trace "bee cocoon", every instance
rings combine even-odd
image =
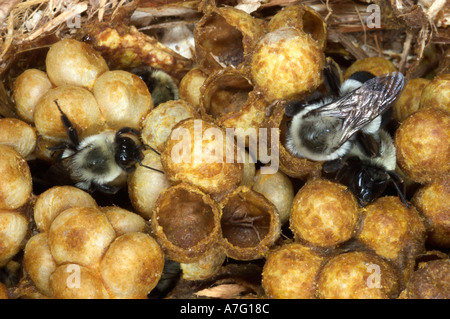
[[[241,186],[227,195],[219,204],[221,214],[220,218],[221,228],[221,237],[220,241],[225,250],[226,256],[239,260],[251,260],[265,257],[274,242],[280,237],[280,223],[276,207],[262,195],[245,186]]]
[[[93,92],[99,106],[101,112],[105,119],[108,126],[115,129],[119,129],[123,127],[131,127],[136,129],[140,129],[140,124],[143,119],[153,107],[153,102],[149,91],[144,81],[138,76],[130,72],[118,70],[104,72],[96,81],[93,88]]]
[[[285,174],[280,171],[278,171],[272,174],[261,174],[261,170],[258,170],[255,175],[254,182],[252,189],[257,192],[262,194],[270,201],[274,204],[278,211],[281,225],[289,221],[291,207],[294,196],[294,191],[292,181]]]
[[[201,68],[208,73],[218,70],[224,67],[231,66],[238,68],[244,67],[244,63],[259,39],[265,33],[265,26],[263,20],[257,19],[243,11],[233,7],[223,7],[207,6],[204,15],[198,22],[194,30],[195,50],[197,61]]]
[[[320,247],[329,247],[338,245],[348,240],[354,235],[359,217],[359,208],[356,199],[352,193],[346,191],[347,187],[337,183],[320,179],[316,179],[307,182],[297,193],[294,198],[292,203],[290,221],[290,227],[299,240],[304,240],[313,245]]]
[[[432,79],[423,89],[422,94],[420,98],[420,109],[429,107],[438,108],[450,112],[450,74],[439,74]]]
[[[103,284],[102,280],[97,271],[93,270],[93,269],[75,264],[70,263],[68,264],[64,264],[57,267],[50,277],[50,286],[52,297],[59,299],[104,299],[109,298],[108,292]]]
[[[410,281],[408,282],[407,287],[401,294],[402,299],[448,299],[450,296],[450,282],[448,278],[450,277],[450,259],[442,259],[440,260],[436,260],[420,263],[417,270],[414,273]]]
[[[269,104],[259,92],[253,90],[253,86],[249,77],[245,76],[242,72],[231,67],[227,67],[210,75],[201,88],[202,95],[201,102],[201,110],[204,119],[210,117],[214,119],[216,123],[225,129],[232,128],[237,139],[241,144],[249,145],[249,139],[253,138],[256,143],[258,130],[263,124],[266,119],[265,112]],[[256,133],[251,136],[252,132]]]
[[[34,122],[38,133],[46,138],[58,141],[67,140],[67,132],[61,119],[61,114],[55,102],[56,99],[61,109],[67,116],[74,126],[79,136],[83,137],[98,133],[104,127],[104,121],[97,102],[93,94],[87,90],[80,87],[67,85],[50,89],[47,93],[43,95],[36,106],[34,114]]]
[[[39,292],[47,296],[51,296],[52,293],[50,288],[49,281],[51,275],[56,269],[57,265],[52,256],[48,242],[48,232],[40,233],[30,238],[25,246],[23,263],[24,269],[35,285]]]
[[[183,263],[188,263],[198,261],[218,240],[220,226],[219,221],[219,212],[215,202],[209,196],[198,189],[187,184],[178,184],[167,189],[160,195],[153,210],[153,214],[151,220],[151,226],[156,238],[163,248],[166,254],[169,259]]]
[[[109,245],[116,236],[115,232],[105,215],[96,208],[88,207],[74,207],[66,210],[59,214],[53,221],[49,230],[49,243],[52,254],[55,260],[58,264],[67,263],[76,263],[80,265],[87,266],[96,265],[100,260]]]
[[[223,249],[220,245],[216,245],[202,256],[198,261],[190,263],[179,263],[182,271],[182,278],[185,280],[204,280],[212,276],[218,272],[226,259],[226,255]]]
[[[311,38],[311,36],[295,28],[290,27],[276,30],[266,34],[258,43],[255,48],[251,58],[251,77],[255,84],[255,88],[261,91],[267,100],[271,102],[278,99],[292,99],[302,97],[312,92],[319,87],[322,82],[322,73],[325,63],[325,56],[316,41]]]
[[[382,299],[395,298],[399,292],[399,281],[393,268],[385,260],[374,254],[367,252],[356,252],[343,253],[331,258],[326,264],[321,271],[318,278],[318,294],[321,299]]]
[[[316,279],[320,269],[325,259],[315,252],[310,248],[297,243],[286,244],[270,252],[264,265],[262,275],[262,285],[267,296],[271,298],[284,299],[312,299],[316,297],[317,287]]]
[[[106,207],[100,207],[100,209],[106,216],[113,227],[118,237],[126,233],[135,232],[145,232],[146,228],[146,224],[144,219],[140,216],[128,210],[121,208],[117,206],[110,206]]]
[[[402,123],[407,117],[415,112],[419,109],[419,105],[421,98],[422,93],[425,87],[429,84],[430,80],[422,78],[416,78],[408,81],[405,86],[403,90],[393,107],[393,115],[396,120]]]
[[[32,179],[30,170],[28,165],[24,158],[19,153],[9,146],[4,145],[0,145],[0,174],[1,178],[0,189],[0,209],[16,209],[26,204],[30,200],[32,193]]]
[[[141,134],[143,142],[148,145],[161,152],[164,150],[164,145],[174,126],[182,120],[189,118],[198,118],[200,117],[197,111],[189,104],[182,100],[172,100],[161,104],[156,108],[155,108],[148,113],[143,121]]]
[[[427,242],[442,248],[450,248],[450,184],[448,179],[446,180],[433,182],[423,186],[418,190],[417,190],[412,199],[412,203],[422,214],[426,219],[427,223],[430,225],[428,233]]]
[[[155,287],[161,276],[165,258],[161,249],[154,238],[144,232],[147,228],[144,220],[139,216],[125,209],[115,207],[77,207],[69,208],[60,213],[52,222],[49,230],[33,236],[27,243],[24,250],[23,266],[25,271],[39,292],[50,298],[80,299],[93,298],[145,298],[150,291]],[[61,203],[56,200],[55,206],[61,207]],[[52,195],[58,194],[55,188]],[[50,195],[46,193],[46,198],[49,199]],[[47,203],[51,207],[51,199]]]
[[[361,242],[380,256],[389,260],[399,267],[406,281],[408,281],[415,264],[415,258],[426,249],[424,247],[426,235],[424,224],[417,210],[413,207],[409,209],[402,203],[398,197],[389,196],[380,198],[363,209],[361,225],[357,237]]]
[[[243,168],[243,177],[239,186],[246,186],[250,188],[253,186],[256,172],[256,161],[253,155],[252,155],[246,150],[245,149]]]
[[[45,72],[37,69],[27,69],[17,77],[14,83],[13,95],[16,105],[16,111],[20,118],[29,123],[33,123],[33,116],[35,108],[39,100],[49,89],[53,87]]]
[[[450,173],[450,139],[450,114],[443,110],[434,108],[425,108],[414,113],[405,120],[396,131],[394,141],[396,148],[397,162],[401,169],[408,177],[417,182],[423,183],[441,179]]]
[[[147,234],[136,232],[130,232],[116,238],[111,244],[104,256],[99,266],[99,271],[106,288],[116,298],[146,298],[148,293],[156,286],[161,276],[164,265],[164,255],[159,245],[152,237]]]
[[[6,286],[2,283],[0,283],[0,299],[9,299],[9,295],[8,295]]]
[[[161,161],[168,179],[173,183],[185,182],[199,188],[203,191],[210,194],[219,196],[235,188],[241,182],[243,175],[243,165],[234,157],[230,160],[230,156],[236,156],[234,139],[227,139],[224,130],[210,122],[203,120],[190,118],[179,122],[174,128],[166,143],[165,149],[161,155]]]
[[[233,114],[236,118],[236,113],[240,112],[246,102],[249,98],[249,94],[253,89],[250,79],[241,72],[231,67],[227,67],[211,74],[205,81],[201,89],[202,94],[201,101],[201,108],[204,115],[208,115],[220,121],[221,117]]]
[[[0,268],[7,264],[19,251],[22,247],[22,242],[25,238],[28,231],[28,221],[24,216],[17,212],[0,209],[0,241],[1,245],[0,256]]]
[[[344,80],[348,79],[353,73],[360,71],[366,71],[371,73],[376,76],[379,76],[387,74],[398,71],[394,64],[388,60],[382,57],[370,57],[364,59],[358,60],[348,67],[344,74]]]
[[[0,121],[0,144],[6,145],[10,146],[16,150],[22,157],[27,158],[34,150],[36,146],[36,142],[37,138],[35,129],[31,126],[25,122],[14,118],[2,118]]]
[[[313,39],[317,41],[321,50],[325,50],[327,38],[327,27],[326,23],[320,14],[309,6],[303,5],[290,5],[281,10],[271,18],[268,24],[268,28],[269,32],[275,31],[275,30],[287,27],[294,27],[306,33],[311,35]]]
[[[128,193],[133,207],[145,220],[149,220],[151,216],[153,207],[161,192],[168,188],[171,184],[167,177],[167,175],[141,166],[137,166],[136,170],[132,173],[128,175]],[[144,157],[141,164],[157,169],[162,170],[162,166],[160,156],[150,150],[144,152]]]
[[[191,104],[196,110],[200,111],[200,106],[201,94],[200,89],[204,83],[208,76],[199,68],[194,68],[189,71],[186,74],[181,80],[179,86],[179,95],[180,99],[184,100]]]
[[[40,194],[37,198],[34,205],[34,219],[40,232],[47,232],[50,228],[50,226],[55,218],[62,212],[69,208],[78,207],[85,207],[98,208],[97,204],[93,197],[88,193],[78,188],[71,186],[55,186]]]
[[[72,85],[81,87],[92,90],[96,80],[100,75],[109,70],[106,62],[101,55],[88,44],[72,39],[65,39],[57,42],[51,46],[47,54],[45,63],[47,74],[50,80],[55,86]]]

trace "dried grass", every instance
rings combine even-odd
[[[88,1],[76,0],[26,0],[22,1],[12,0],[6,0],[0,4],[0,32],[1,38],[0,61],[8,55],[8,51],[20,46],[29,44],[41,37],[54,33],[58,38],[76,31],[70,27],[70,22],[75,23],[74,17],[80,17],[80,25],[95,20],[101,23],[106,18],[111,20],[121,7],[137,4],[137,0],[92,0]]]
[[[419,65],[426,48],[436,44],[443,53],[442,47],[450,43],[449,21],[450,11],[448,0],[376,0],[372,1],[338,0],[235,0],[237,4],[256,15],[269,19],[268,9],[282,7],[290,4],[299,3],[309,5],[321,14],[327,21],[329,32],[329,43],[341,43],[353,58],[363,58],[369,56],[383,56],[392,61],[404,72],[412,67]],[[33,43],[39,43],[39,39],[52,34],[59,38],[73,35],[77,30],[67,25],[75,16],[79,17],[81,25],[96,22],[109,21],[115,18],[122,8],[128,7],[129,17],[134,12],[135,21],[140,30],[148,30],[158,28],[170,28],[172,24],[194,23],[192,14],[196,12],[200,1],[166,1],[167,5],[161,5],[162,1],[156,0],[4,0],[0,5],[0,74],[2,70],[2,64],[18,50],[33,47]],[[369,3],[376,3],[381,9],[382,23],[381,28],[369,29],[365,23],[371,12],[367,10]]]

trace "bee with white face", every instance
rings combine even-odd
[[[112,131],[107,131],[94,135],[89,136],[79,141],[77,133],[67,116],[61,109],[56,99],[55,102],[61,114],[61,119],[66,129],[69,141],[49,149],[56,151],[62,151],[59,160],[64,169],[68,171],[72,180],[76,183],[75,186],[88,191],[98,190],[107,193],[115,193],[122,187],[126,180],[127,175],[135,170],[137,164],[158,172],[163,173],[162,171],[153,168],[142,164],[143,155],[142,150],[147,147],[158,153],[148,146],[138,143],[139,132],[133,128],[127,127],[122,128],[116,132]]]

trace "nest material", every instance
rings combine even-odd
[[[4,117],[16,117],[14,106],[10,97],[12,83],[19,72],[10,70],[13,66],[17,66],[17,60],[43,60],[41,54],[52,44],[60,39],[70,37],[80,39],[89,32],[90,27],[104,23],[118,26],[131,25],[146,38],[146,44],[152,47],[158,52],[163,52],[187,65],[193,62],[194,43],[192,31],[195,25],[201,18],[203,9],[215,3],[218,6],[234,6],[267,21],[282,8],[289,5],[301,3],[309,6],[321,14],[327,23],[328,29],[327,47],[325,53],[329,56],[342,58],[349,63],[354,60],[374,56],[381,56],[393,62],[399,70],[409,78],[431,76],[437,73],[448,73],[450,69],[450,49],[446,49],[450,41],[450,7],[449,0],[266,0],[171,0],[165,1],[153,0],[4,0],[0,4],[0,77],[3,81],[0,85],[0,115]],[[22,65],[20,72],[27,68]]]
[[[16,0],[6,0],[0,6],[0,18],[3,46],[0,57],[7,56],[8,51],[17,45],[21,45],[27,44],[50,32],[55,33],[59,36],[61,32],[68,31],[71,21],[74,25],[97,18],[100,22],[105,17],[105,13],[110,15],[114,15],[120,7],[126,5],[121,3],[130,1],[108,1],[104,0],[96,1],[78,1],[80,0],[67,1],[63,0],[59,1],[35,0],[24,1]],[[83,15],[83,21],[76,21],[77,17]]]
[[[304,4],[310,6],[322,15],[328,26],[328,43],[326,54],[340,57],[349,64],[352,60],[375,56],[381,56],[391,61],[410,78],[430,76],[438,72],[446,73],[450,72],[450,50],[446,48],[450,42],[450,7],[449,0],[276,0],[232,0],[224,1],[216,0],[217,5],[231,5],[267,21],[283,7],[293,4]],[[32,51],[48,47],[59,39],[70,37],[80,37],[84,27],[101,22],[111,23],[120,22],[136,26],[138,30],[161,41],[165,32],[181,26],[192,26],[202,18],[201,9],[212,2],[208,0],[170,0],[166,1],[158,0],[3,0],[0,4],[0,92],[0,115],[6,117],[14,117],[14,106],[11,101],[9,81],[4,81],[6,77],[11,77],[15,74],[9,71],[19,53]],[[231,281],[222,272],[213,278],[197,289],[196,297],[238,297],[249,291],[258,296],[263,293],[254,291],[247,282],[235,281],[240,277],[233,272]],[[372,28],[368,27],[367,22],[373,12],[369,8],[369,4],[376,4],[380,10],[380,27]],[[181,280],[171,296],[192,296],[192,285]]]
[[[393,59],[402,71],[423,58],[425,49],[429,44],[449,44],[450,37],[448,28],[450,12],[448,0],[420,0],[416,1],[406,0],[382,0],[366,1],[346,0],[342,1],[332,0],[268,0],[239,0],[233,5],[250,13],[267,18],[274,14],[272,9],[296,3],[307,4],[324,16],[327,22],[329,31],[328,41],[334,43],[339,42],[356,58],[378,55]],[[185,22],[196,22],[193,16],[197,8],[209,1],[167,1],[163,4],[155,0],[84,0],[5,0],[0,5],[0,59],[5,60],[19,48],[32,47],[34,43],[38,43],[41,38],[53,33],[58,38],[69,36],[77,31],[77,23],[80,26],[94,22],[112,21],[132,18],[141,29],[171,28]],[[372,28],[367,24],[368,18],[376,22],[374,14],[377,9],[369,4],[376,4],[380,10],[380,27]]]

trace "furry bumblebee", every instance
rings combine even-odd
[[[61,119],[63,124],[66,129],[69,141],[50,148],[50,150],[61,152],[58,160],[60,165],[68,172],[76,187],[91,192],[98,190],[104,193],[113,194],[117,192],[126,181],[127,175],[135,170],[137,164],[152,170],[162,173],[162,171],[156,169],[142,164],[143,154],[143,148],[149,148],[158,154],[156,150],[144,144],[140,144],[138,140],[139,132],[133,128],[127,127],[122,128],[116,132],[112,131],[107,131],[94,135],[88,136],[80,141],[76,131],[66,114],[61,109],[56,99],[55,102],[61,114]]]
[[[385,190],[389,182],[393,183],[403,203],[409,207],[401,187],[404,181],[394,172],[396,165],[396,152],[392,138],[382,127],[385,122],[387,112],[399,96],[404,86],[405,82],[403,75],[397,72],[377,77],[367,72],[357,72],[340,85],[339,80],[330,65],[324,71],[325,84],[328,89],[329,95],[323,96],[317,93],[302,101],[294,101],[286,105],[285,114],[292,117],[287,136],[286,144],[289,151],[296,156],[316,161],[325,161],[323,167],[324,173],[334,173],[336,179],[345,181],[349,188],[355,195],[362,206],[366,205],[380,196]]]
[[[139,67],[131,70],[131,72],[139,76],[146,84],[151,94],[153,102],[155,107],[164,102],[171,100],[176,100],[179,98],[178,87],[172,77],[167,73],[161,70],[155,70],[150,67]]]

